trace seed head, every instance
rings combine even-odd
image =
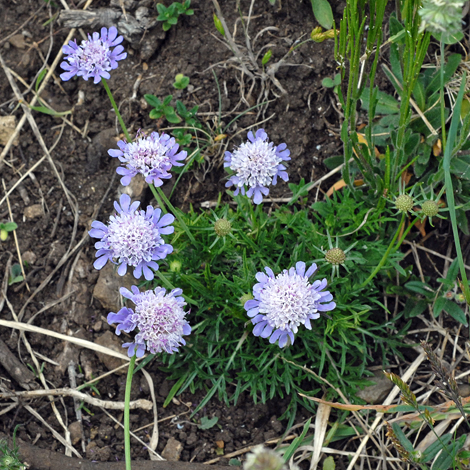
[[[439,211],[439,208],[438,203],[432,200],[427,200],[422,204],[421,208],[424,215],[431,218],[437,215]]]
[[[462,9],[465,2],[462,0],[423,0],[422,7],[418,10],[422,21],[421,30],[426,29],[435,34],[438,33],[445,33],[451,35],[458,33],[462,30]]]
[[[244,465],[244,470],[281,470],[286,467],[284,467],[284,461],[280,455],[271,449],[265,448],[261,445],[256,447],[252,450],[252,453],[248,454],[246,461]]]
[[[338,265],[343,264],[346,259],[346,255],[344,251],[339,248],[333,248],[329,250],[328,250],[325,255],[325,260],[331,264],[334,265]]]
[[[218,237],[224,237],[228,235],[231,231],[232,226],[231,225],[230,221],[224,218],[220,218],[215,222],[214,229]]]
[[[397,209],[401,212],[409,212],[413,208],[414,202],[413,198],[410,196],[406,194],[402,194],[396,198],[395,204]]]

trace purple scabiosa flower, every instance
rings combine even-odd
[[[68,45],[64,45],[62,51],[66,55],[65,61],[61,63],[61,68],[66,71],[60,75],[62,81],[67,81],[76,75],[81,76],[86,80],[93,78],[96,85],[102,78],[109,79],[110,77],[109,71],[118,68],[117,61],[125,59],[127,56],[122,45],[118,45],[123,41],[123,36],[117,36],[118,32],[116,28],[112,27],[108,29],[103,27],[101,30],[101,37],[98,32],[94,32],[92,36],[88,35],[88,40],[84,40],[78,46],[76,40],[70,41]],[[112,50],[113,46],[117,46]]]
[[[304,262],[297,262],[296,266],[284,271],[276,276],[269,267],[265,267],[266,274],[262,272],[256,273],[256,279],[260,282],[253,287],[253,299],[246,302],[244,307],[254,326],[253,335],[269,339],[270,343],[275,343],[278,339],[280,348],[285,346],[289,338],[292,344],[299,325],[303,324],[307,329],[311,329],[310,321],[320,317],[321,312],[332,311],[336,306],[332,294],[328,291],[323,291],[327,285],[327,279],[314,281],[311,285],[309,279],[317,269],[315,262],[305,273],[306,266]]]
[[[128,347],[128,354],[131,358],[135,353],[137,357],[142,357],[147,349],[152,355],[164,351],[170,354],[177,351],[179,346],[187,344],[182,336],[191,334],[191,328],[185,317],[186,313],[183,309],[186,303],[181,295],[182,289],[173,289],[168,295],[165,289],[160,287],[142,292],[135,286],[131,286],[131,291],[123,287],[119,290],[122,296],[132,301],[135,305],[135,309],[124,307],[117,313],[109,313],[107,319],[109,324],[117,323],[116,334],[120,335],[121,331],[130,332],[137,328],[139,330],[132,343],[124,343],[122,347]]]
[[[146,280],[151,280],[155,277],[151,269],[158,270],[159,266],[155,260],[163,259],[173,251],[173,247],[163,241],[162,235],[174,233],[174,227],[168,225],[172,224],[175,216],[168,214],[161,216],[161,210],[148,206],[146,211],[136,209],[141,203],[137,201],[131,204],[131,199],[126,193],[120,196],[120,204],[115,201],[114,206],[118,213],[110,217],[108,226],[98,221],[92,222],[89,233],[90,237],[102,239],[94,245],[98,249],[94,266],[99,271],[109,261],[120,265],[117,271],[120,276],[125,276],[128,266],[134,267],[134,277],[139,279],[143,273]]]
[[[163,184],[162,179],[170,179],[171,175],[169,172],[172,166],[184,166],[178,161],[186,159],[187,151],[178,152],[179,147],[174,138],[164,133],[160,135],[156,132],[152,132],[150,136],[138,132],[137,138],[134,142],[128,143],[123,140],[118,142],[119,149],[112,149],[107,152],[111,157],[117,157],[126,166],[117,168],[116,172],[124,177],[120,180],[122,185],[127,186],[130,182],[132,177],[140,173],[145,177],[145,181],[150,184],[152,183],[157,187]]]
[[[251,130],[248,134],[249,142],[242,143],[233,153],[225,152],[225,159],[224,167],[228,167],[235,172],[235,175],[231,176],[226,184],[226,188],[235,185],[236,189],[233,195],[237,196],[240,190],[242,194],[253,198],[254,204],[261,204],[263,197],[263,193],[266,197],[269,193],[268,185],[276,185],[278,176],[285,181],[289,181],[285,166],[280,162],[290,160],[290,153],[285,143],[275,146],[273,142],[269,142],[267,134],[263,129],[259,129],[254,136]]]

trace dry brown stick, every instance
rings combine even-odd
[[[126,466],[124,461],[114,462],[91,462],[80,458],[67,457],[60,453],[36,447],[18,439],[19,453],[22,460],[35,470],[125,470]],[[140,460],[132,462],[132,467],[141,470],[208,470],[205,464],[181,462]],[[217,470],[227,470],[228,466],[213,465],[210,469]],[[12,444],[11,438],[8,444]]]
[[[25,366],[18,359],[11,351],[7,345],[0,338],[0,356],[3,366],[14,380],[23,388],[27,391],[38,388],[35,375]]]
[[[90,396],[86,394],[70,388],[57,388],[59,389],[39,390],[31,391],[9,392],[0,393],[0,399],[15,397],[28,398],[34,398],[48,396],[65,396],[75,398],[90,404],[96,406],[108,409],[120,410],[124,410],[124,402],[102,400]],[[152,402],[145,399],[140,399],[130,402],[130,409],[137,409],[152,410]]]

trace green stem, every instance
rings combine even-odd
[[[132,381],[134,368],[136,359],[136,355],[134,354],[130,361],[129,365],[127,378],[126,383],[125,395],[124,418],[124,440],[125,454],[126,470],[131,470],[131,458],[130,435],[130,430],[129,407]]]
[[[445,45],[441,40],[440,45],[441,58],[440,77],[440,98],[441,120],[441,124],[442,144],[442,148],[446,148],[446,140],[445,117],[445,112],[444,89],[444,63],[445,65],[444,49]]]
[[[397,243],[397,244],[393,250],[393,253],[395,253],[399,248],[410,231],[413,226],[419,221],[419,218],[417,217],[412,221],[414,222],[410,223]]]
[[[388,257],[391,252],[394,245],[403,225],[405,220],[405,214],[402,214],[402,218],[397,230],[386,252],[381,260],[377,266],[373,271],[366,281],[364,281],[360,288],[362,288],[366,287],[369,283],[376,275],[378,273],[385,263]]]
[[[168,213],[167,212],[166,208],[157,192],[155,187],[153,184],[149,184],[149,186],[159,206],[164,214]]]
[[[107,93],[113,107],[117,116],[119,122],[127,141],[132,143],[132,140],[128,132],[121,115],[115,101],[107,82],[103,77],[101,80],[104,87]]]
[[[168,208],[176,218],[187,235],[189,239],[190,239],[194,246],[196,246],[196,241],[194,237],[185,223],[180,214],[179,214],[163,192],[160,187],[156,187],[158,188],[154,188],[160,197],[164,202]],[[151,189],[153,186],[151,183],[150,185]],[[153,193],[153,188],[152,191]]]

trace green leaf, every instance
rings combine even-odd
[[[152,106],[157,107],[161,106],[162,103],[161,102],[158,98],[153,95],[149,94],[145,94],[144,97],[144,98],[148,104],[149,104]]]
[[[297,449],[302,443],[302,442],[306,435],[309,428],[311,422],[311,418],[309,418],[309,419],[305,424],[302,432],[300,436],[296,437],[292,443],[289,446],[285,452],[283,456],[284,461],[288,463],[289,460],[294,454]]]
[[[426,295],[426,296],[430,294],[430,292],[434,292],[432,290],[427,284],[420,281],[410,281],[405,284],[406,288],[410,290],[419,294]]]
[[[376,114],[395,114],[399,112],[400,103],[396,99],[384,92],[378,91],[377,95],[378,101],[376,108]],[[369,111],[370,104],[369,99],[370,88],[365,87],[360,98],[362,103],[362,107],[367,111]]]
[[[299,197],[302,197],[308,195],[308,188],[304,178],[302,178],[298,185],[291,183],[287,184],[293,193],[292,197],[288,203],[288,205],[292,205]]]
[[[433,313],[434,317],[437,317],[442,311],[444,307],[447,300],[449,300],[444,297],[438,297],[434,303],[433,309]]]
[[[435,458],[437,454],[442,448],[448,444],[452,436],[451,432],[441,436],[439,440],[437,440],[426,448],[423,452],[422,456],[420,460],[425,463],[429,462]]]
[[[331,456],[330,456],[326,458],[323,463],[323,470],[335,470],[336,468],[334,458]]]
[[[341,84],[341,75],[336,73],[333,80],[329,77],[324,78],[322,81],[322,86],[326,87],[327,88],[333,88]]]
[[[168,22],[164,22],[166,23],[163,23],[162,27],[164,31],[168,31],[171,27],[172,25]]]
[[[331,170],[336,168],[340,165],[344,163],[344,156],[342,155],[338,155],[330,157],[329,157],[324,160],[323,159],[323,164],[329,169]]]
[[[205,416],[201,418],[201,422],[198,426],[198,428],[202,430],[206,430],[212,428],[218,421],[218,417],[216,416],[214,416],[210,419]]]
[[[140,361],[136,368],[134,370],[133,374],[134,374],[147,365],[156,355],[157,354],[149,354],[149,355],[145,357],[142,361]]]
[[[168,121],[169,122],[174,124],[182,122],[181,121],[181,120],[177,115],[173,113],[174,114],[166,114],[165,116]]]
[[[446,84],[452,77],[455,73],[461,61],[462,56],[459,54],[451,54],[447,59],[447,61],[444,66],[444,83]],[[428,86],[426,88],[426,92],[427,96],[431,96],[434,93],[440,90],[440,68],[437,70]]]
[[[170,403],[187,378],[189,374],[189,372],[188,372],[184,375],[174,384],[165,400],[164,405],[163,403],[163,408],[166,408]]]
[[[421,299],[417,301],[416,301],[412,299],[408,299],[406,303],[405,308],[406,318],[412,318],[417,316],[424,312],[427,308],[428,304],[425,300]]]
[[[48,108],[44,106],[30,106],[30,109],[49,115],[54,116],[63,116],[71,113],[71,111],[61,112],[57,112]]]
[[[267,64],[271,58],[272,56],[272,50],[268,50],[265,54],[262,59],[262,64],[263,66]]]
[[[333,15],[331,7],[327,0],[311,0],[312,7],[315,18],[320,24],[323,28],[328,29],[332,27],[334,19],[333,20]]]
[[[194,14],[194,10],[190,9],[189,9],[184,13],[188,16],[190,16]]]
[[[164,98],[163,102],[164,106],[168,106],[172,100],[173,96],[174,95],[168,95],[168,96]]]
[[[41,71],[36,80],[35,89],[36,92],[38,92],[38,89],[40,84],[44,78],[47,73],[47,69],[46,68]]]
[[[433,465],[433,469],[446,470],[454,466],[456,458],[458,452],[463,446],[465,442],[467,435],[463,434],[459,439],[446,446],[435,460]]]
[[[14,222],[7,222],[5,223],[0,223],[0,228],[8,232],[10,232],[17,229],[18,227],[16,223]]]
[[[426,100],[424,87],[421,81],[418,79],[415,84],[414,90],[413,91],[413,95],[416,102],[421,111],[424,111],[426,107]]]
[[[393,423],[392,426],[394,432],[396,436],[407,452],[411,453],[415,452],[414,451],[413,445],[406,436],[405,434],[398,423]]]
[[[470,181],[470,155],[463,155],[461,156],[457,156],[451,159],[451,165],[451,169],[450,167],[451,172],[460,178],[463,178]]]
[[[172,18],[168,18],[167,23],[171,25],[176,25],[178,21],[178,18],[176,17],[170,17]]]
[[[225,31],[221,21],[219,19],[214,12],[213,17],[214,24],[218,32],[223,36],[225,36]]]
[[[163,112],[161,111],[157,111],[156,109],[152,109],[149,114],[149,117],[152,119],[159,119],[163,116]]]
[[[443,310],[453,318],[465,326],[467,326],[467,321],[465,313],[456,303],[448,299],[445,299],[445,304],[444,302]]]
[[[157,3],[156,8],[159,14],[164,15],[167,10],[167,9],[163,4],[159,3]]]
[[[242,466],[242,462],[239,460],[235,458],[233,458],[229,460],[229,466],[238,466],[236,467]]]

